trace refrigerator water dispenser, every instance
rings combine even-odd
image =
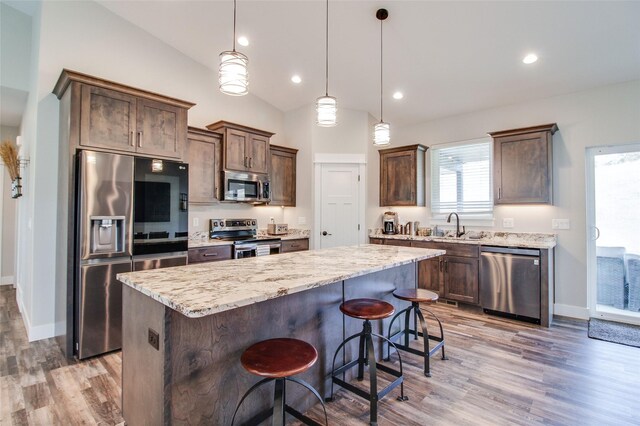
[[[91,254],[105,254],[122,253],[124,250],[125,224],[125,216],[92,216],[90,219],[91,232],[91,242],[90,246]]]

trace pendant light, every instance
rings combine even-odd
[[[234,0],[233,29],[233,50],[229,51],[224,51],[219,55],[220,59],[219,76],[219,88],[222,93],[233,96],[242,96],[248,94],[248,59],[246,55],[236,51],[236,0]]]
[[[385,9],[379,9],[376,13],[376,18],[381,22],[380,39],[380,116],[380,122],[374,126],[374,141],[373,139],[374,146],[385,146],[390,144],[390,124],[383,121],[383,31],[382,33],[383,22],[388,16],[388,11]]]
[[[328,82],[329,64],[328,60],[329,20],[329,1],[327,0],[326,3],[326,51],[325,62],[326,78],[325,95],[316,99],[316,107],[317,115],[316,124],[323,127],[332,127],[337,125],[337,102],[336,98],[328,95]]]

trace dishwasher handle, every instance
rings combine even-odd
[[[507,247],[487,246],[481,246],[480,251],[483,252],[495,253],[504,254],[512,254],[528,256],[535,256],[540,257],[540,249],[511,248]]]

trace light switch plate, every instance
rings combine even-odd
[[[566,230],[570,229],[570,220],[568,219],[552,219],[552,229],[562,230]]]
[[[513,228],[514,226],[514,218],[503,218],[503,228]]]
[[[193,224],[194,228],[200,227],[199,226],[199,219],[198,217],[194,217],[193,220]]]

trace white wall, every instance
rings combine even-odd
[[[502,219],[506,217],[515,219],[513,231],[534,232],[555,232],[551,227],[551,218],[565,218],[571,220],[571,230],[558,231],[558,245],[556,249],[556,313],[575,316],[588,316],[587,261],[586,254],[585,147],[640,142],[640,80],[630,82],[593,89],[588,91],[481,111],[442,119],[400,129],[396,133],[393,146],[409,145],[416,143],[427,145],[485,137],[487,132],[556,122],[560,128],[553,139],[553,153],[554,205],[496,206],[494,213],[496,230],[502,230]],[[396,209],[400,214],[402,221],[412,220],[429,221],[429,208]],[[380,226],[380,208],[370,208],[368,216],[368,227]],[[379,177],[371,174],[375,181],[370,181],[371,192],[378,188]]]
[[[0,61],[0,78],[2,86],[20,90],[29,90],[29,83],[30,57],[28,53],[31,49],[31,18],[27,15],[3,3],[0,3],[0,49],[2,52],[2,61]]]
[[[51,93],[63,67],[196,103],[189,113],[189,124],[198,127],[223,119],[274,132],[273,143],[287,145],[284,135],[284,113],[255,96],[233,97],[222,95],[217,88],[215,73],[93,2],[43,2],[39,13],[34,18],[33,52],[32,69],[34,75],[30,84],[30,95],[21,130],[25,140],[25,150],[31,157],[30,171],[25,178],[27,188],[21,204],[19,234],[21,259],[17,270],[21,287],[19,302],[26,312],[24,316],[31,340],[52,336],[56,320],[59,331],[65,316],[56,313],[51,301],[55,299],[55,266],[57,189],[58,101]],[[265,218],[281,212],[280,208],[270,207],[263,210],[249,206],[220,204],[212,207],[192,207],[193,215],[202,219],[199,226],[206,226],[206,219],[214,217],[260,216],[262,225],[266,225]]]
[[[0,162],[0,174],[1,172],[0,183],[1,184],[0,193],[1,198],[0,207],[0,285],[11,284],[15,284],[16,238],[16,214],[18,200],[11,198],[11,180],[4,164]],[[0,126],[0,141],[10,140],[16,143],[16,138],[19,133],[19,129],[15,127]]]

